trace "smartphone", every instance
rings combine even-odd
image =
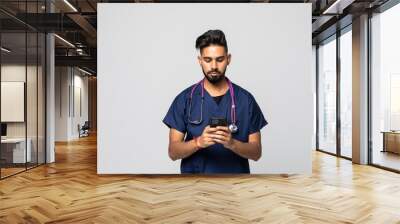
[[[229,125],[227,124],[227,120],[224,118],[213,117],[211,118],[209,123],[210,127],[225,126]]]

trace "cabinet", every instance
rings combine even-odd
[[[382,132],[383,134],[383,152],[390,152],[400,154],[400,132],[395,132],[389,131],[391,132]]]

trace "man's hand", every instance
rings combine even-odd
[[[215,128],[218,130],[212,134],[213,140],[217,143],[223,144],[224,147],[229,149],[235,153],[245,158],[250,159],[256,161],[260,158],[262,153],[261,140],[261,136],[260,132],[254,133],[249,135],[249,142],[242,142],[233,138],[230,131],[227,127],[219,126]]]
[[[213,138],[213,133],[217,131],[217,128],[211,128],[208,124],[203,131],[202,135],[196,138],[196,143],[197,147],[201,148],[205,148],[215,144],[216,143]]]
[[[213,133],[212,134],[212,139],[217,143],[223,144],[225,148],[232,149],[232,148],[234,144],[234,138],[233,140],[230,130],[227,128],[229,127],[221,126],[217,126],[215,129],[217,130]]]

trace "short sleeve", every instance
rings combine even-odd
[[[254,97],[250,94],[249,105],[249,134],[252,134],[260,131],[263,127],[267,125],[268,123],[265,118],[261,110]]]
[[[175,98],[170,107],[166,115],[163,120],[163,123],[170,128],[173,128],[183,133],[187,132],[186,131],[185,112],[185,101],[184,94],[182,93]]]

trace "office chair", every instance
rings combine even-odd
[[[90,128],[89,121],[85,121],[85,122],[80,128],[80,125],[78,125],[79,133],[79,138],[82,137],[86,137],[90,134],[88,132]]]

